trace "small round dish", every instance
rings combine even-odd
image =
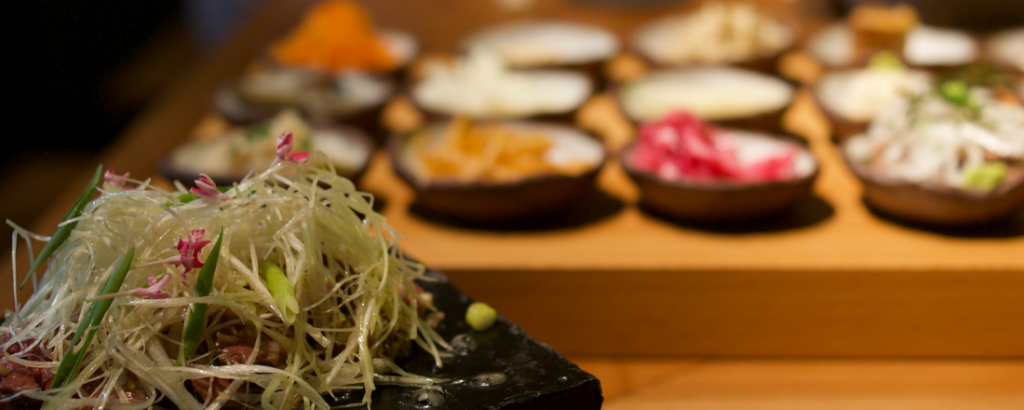
[[[271,163],[255,163],[252,159],[232,169],[231,160],[233,146],[252,136],[232,137],[228,134],[186,143],[177,147],[158,164],[158,169],[162,175],[172,181],[177,180],[187,187],[191,187],[201,174],[207,174],[219,185],[228,185],[242,180],[252,170],[258,171],[267,168]],[[333,164],[338,174],[355,182],[361,177],[368,167],[374,151],[374,144],[361,130],[337,124],[317,124],[309,127],[309,149],[295,147],[295,151],[311,151],[310,161],[315,161],[318,152],[322,152]],[[277,137],[264,127],[257,126],[243,132],[265,132],[269,135],[262,136],[272,141]],[[241,168],[248,165],[244,172]]]
[[[599,89],[604,80],[604,64],[619,53],[619,43],[615,35],[603,28],[568,21],[554,20],[527,20],[493,26],[471,33],[462,43],[462,49],[470,53],[481,51],[497,54],[510,69],[537,69],[541,68],[574,70],[586,74]]]
[[[436,65],[427,70],[428,74],[410,88],[410,101],[423,113],[427,121],[464,117],[480,120],[530,120],[552,122],[572,123],[576,112],[588,100],[594,88],[588,76],[576,71],[546,69],[508,70],[496,55],[486,52],[476,52],[452,66]]]
[[[1024,207],[1024,110],[1019,103],[1004,101],[995,89],[980,87],[968,87],[962,80],[946,80],[927,92],[906,97],[882,110],[865,133],[853,136],[840,144],[841,154],[854,174],[864,183],[864,201],[879,213],[900,220],[931,226],[962,227],[987,224],[1009,217]]]
[[[809,196],[819,172],[817,161],[799,138],[789,136],[736,130],[726,130],[735,136],[738,156],[741,162],[753,162],[791,146],[800,147],[793,162],[794,178],[780,181],[760,182],[740,182],[724,180],[669,180],[635,167],[633,158],[637,143],[632,143],[620,152],[620,161],[627,174],[638,186],[640,193],[640,205],[658,214],[683,220],[707,223],[725,223],[763,218],[783,212]]]
[[[746,4],[728,4],[720,2],[706,5],[696,11],[685,14],[663,18],[647,24],[638,29],[633,36],[633,50],[654,67],[661,68],[708,65],[731,65],[767,73],[775,72],[778,58],[794,45],[796,38],[795,31],[789,26],[762,14],[753,6]]]
[[[998,66],[1023,74],[1024,74],[1024,27],[1018,27],[1018,28],[1006,30],[995,34],[987,40],[985,50],[987,59]]]
[[[456,220],[479,223],[506,222],[544,216],[562,211],[579,202],[593,187],[598,173],[607,158],[604,147],[597,139],[577,129],[557,124],[519,121],[499,123],[505,126],[549,138],[552,146],[543,154],[548,162],[562,164],[584,162],[588,167],[578,174],[542,174],[504,182],[461,181],[455,180],[430,180],[411,141],[417,133],[426,133],[426,145],[442,143],[449,122],[431,122],[418,131],[404,135],[394,135],[389,144],[389,153],[395,173],[415,191],[415,205],[431,213]]]
[[[220,114],[232,124],[247,125],[266,120],[287,109],[298,109],[306,117],[323,122],[343,122],[364,130],[382,145],[386,135],[380,119],[383,109],[395,92],[394,82],[386,77],[352,71],[332,74],[300,69],[274,67],[249,73],[228,87],[224,87],[215,94],[214,105]]]
[[[868,128],[872,119],[887,105],[902,98],[907,92],[918,93],[927,90],[931,85],[931,77],[927,72],[918,70],[864,68],[840,70],[826,73],[813,87],[812,94],[817,104],[831,123],[833,139],[840,142],[854,135],[862,133]]]
[[[908,31],[905,38],[901,58],[910,67],[936,71],[945,71],[966,66],[975,61],[979,55],[979,42],[967,32],[922,25]],[[808,40],[807,49],[812,56],[828,68],[843,68],[864,66],[876,50],[858,50],[854,31],[844,21],[827,26],[816,33]]]
[[[904,220],[932,226],[961,227],[983,225],[1009,218],[1024,207],[1024,164],[1018,164],[1009,168],[1005,182],[993,191],[982,192],[958,189],[939,184],[927,183],[913,183],[885,176],[873,171],[870,166],[852,161],[844,154],[844,159],[855,176],[862,182],[864,189],[863,198],[868,205],[883,214]],[[840,147],[845,151],[845,144]]]
[[[791,105],[795,93],[791,85],[780,79],[753,71],[730,67],[694,67],[654,71],[624,85],[616,91],[618,104],[627,118],[635,123],[658,120],[673,111],[682,110],[687,111],[706,121],[718,124],[724,127],[775,132],[780,131],[782,114]]]
[[[267,50],[267,59],[278,66],[328,72],[355,70],[381,75],[391,75],[396,82],[404,78],[404,73],[418,55],[420,47],[416,38],[408,32],[394,29],[375,26],[369,13],[356,2],[322,2],[311,7],[301,22],[293,28],[291,32],[275,41]]]

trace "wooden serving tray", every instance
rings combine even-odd
[[[872,214],[860,199],[861,189],[828,137],[828,125],[804,92],[784,119],[788,128],[808,138],[822,168],[813,197],[776,221],[726,228],[681,225],[649,215],[636,207],[637,191],[615,160],[610,162],[599,177],[599,191],[564,218],[519,226],[484,228],[446,224],[412,210],[413,192],[396,177],[385,154],[379,153],[359,185],[384,202],[382,212],[404,237],[401,241],[404,251],[433,268],[446,272],[459,289],[496,307],[498,311],[559,351],[569,354],[779,356],[911,356],[1024,357],[1024,214],[1003,226],[969,232],[937,232],[903,226]],[[195,133],[209,136],[225,127],[215,116],[206,118]]]
[[[566,219],[516,229],[486,230],[445,225],[410,212],[411,191],[396,178],[380,153],[360,184],[386,203],[383,212],[403,236],[403,248],[432,268],[446,272],[455,286],[474,298],[488,302],[511,321],[521,324],[532,336],[569,355],[842,356],[1024,357],[1024,214],[997,230],[955,234],[907,228],[872,215],[860,200],[860,186],[845,167],[828,137],[827,125],[803,94],[786,123],[807,137],[823,168],[815,189],[817,198],[800,205],[798,211],[775,223],[735,229],[710,229],[679,225],[653,217],[635,208],[636,189],[613,160],[599,177],[600,192]],[[225,125],[210,114],[197,122],[209,109],[209,91],[230,80],[270,42],[295,22],[305,7],[293,2],[273,2],[251,19],[226,51],[189,69],[102,157],[103,165],[138,176],[154,175],[156,161],[188,134],[211,135]],[[32,227],[35,232],[49,233],[74,201],[93,167],[67,178],[68,190]],[[28,261],[18,254],[19,271],[23,274]],[[10,263],[3,263],[0,272],[9,279]],[[32,290],[28,287],[18,294],[23,299]],[[4,308],[15,304],[5,295]]]

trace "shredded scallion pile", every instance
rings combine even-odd
[[[150,408],[165,399],[182,409],[220,408],[232,401],[266,409],[329,408],[324,396],[340,390],[365,390],[364,404],[368,404],[375,384],[428,385],[435,381],[402,371],[393,361],[407,354],[414,343],[433,355],[438,364],[447,344],[427,323],[433,309],[430,294],[420,292],[413,281],[424,276],[423,266],[406,260],[396,242],[397,234],[372,207],[373,199],[330,170],[282,162],[233,186],[220,198],[179,199],[185,191],[169,192],[151,186],[148,181],[129,180],[130,188],[105,190],[84,209],[68,239],[55,251],[42,278],[32,278],[36,291],[30,300],[9,315],[0,332],[5,362],[55,372],[88,306],[97,300],[118,259],[135,247],[134,259],[120,291],[150,288],[149,278],[172,277],[162,289],[167,298],[123,295],[113,299],[78,369],[62,387],[30,389],[16,393],[50,407],[132,409]],[[208,296],[196,297],[197,268],[182,275],[185,268],[168,261],[179,255],[178,241],[196,230],[205,230],[204,240],[214,241],[223,227],[222,245]],[[206,304],[205,328],[193,353],[177,364],[184,324],[192,305]],[[15,253],[32,239],[41,237],[15,226]],[[213,246],[204,247],[198,260],[207,261]]]

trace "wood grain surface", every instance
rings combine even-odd
[[[572,357],[574,361],[601,379],[606,399],[604,408],[610,410],[640,409],[757,410],[849,409],[990,410],[1007,410],[1024,408],[1024,363],[1017,361],[884,361],[792,360],[708,361],[677,359],[619,359]]]

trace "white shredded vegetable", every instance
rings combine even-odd
[[[878,172],[893,178],[915,183],[931,182],[954,187],[961,187],[969,173],[989,162],[1018,163],[1024,160],[1024,106],[998,101],[990,89],[974,88],[968,92],[972,107],[964,107],[951,103],[934,91],[907,96],[885,107],[874,120],[866,133],[851,138],[846,147],[846,153],[852,161],[868,164]]]
[[[148,277],[172,276],[162,291],[167,299],[130,295],[115,297],[79,369],[64,387],[25,390],[19,394],[42,401],[45,407],[90,406],[112,409],[149,409],[163,400],[183,409],[222,408],[227,400],[249,400],[247,407],[329,409],[324,397],[336,390],[365,389],[364,404],[368,404],[376,383],[429,386],[433,380],[404,372],[394,362],[417,345],[434,355],[437,365],[447,344],[426,322],[431,295],[418,293],[414,280],[424,278],[423,267],[404,258],[397,243],[397,234],[372,207],[372,199],[332,170],[284,162],[242,181],[224,194],[231,199],[222,201],[200,198],[184,204],[178,197],[186,192],[166,192],[141,181],[129,180],[136,188],[102,194],[87,206],[70,238],[54,253],[30,300],[9,315],[0,332],[4,361],[55,372],[83,315],[102,288],[117,259],[131,247],[137,248],[135,259],[120,291],[149,288]],[[221,252],[209,297],[194,296],[199,268],[182,275],[183,267],[163,262],[178,256],[177,238],[188,238],[192,230],[205,230],[204,240],[216,241],[219,229],[224,228]],[[298,307],[294,322],[287,324],[263,273],[263,262],[269,260],[280,266],[293,288]],[[183,324],[192,303],[208,303],[205,331],[194,353],[176,367]],[[15,244],[41,238],[13,224]],[[215,395],[192,392],[218,383],[226,387]],[[207,261],[213,244],[203,249],[198,260]]]

